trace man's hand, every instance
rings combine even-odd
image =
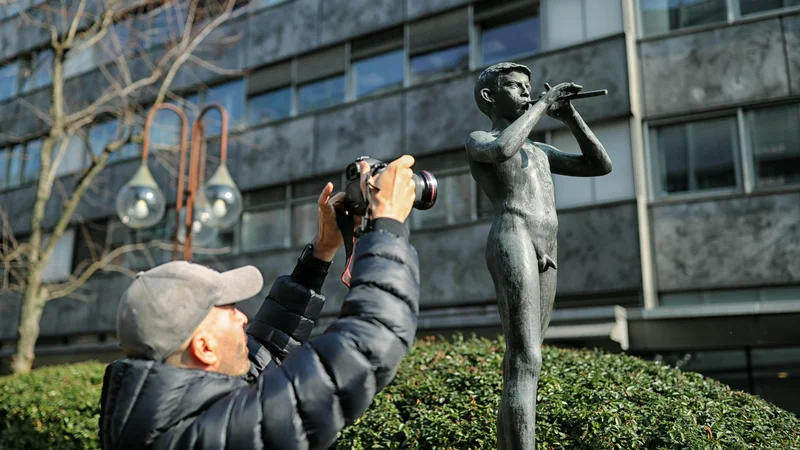
[[[336,220],[336,210],[342,206],[345,194],[341,192],[331,196],[333,189],[333,183],[328,183],[324,188],[318,199],[318,233],[313,242],[314,247],[313,256],[321,260],[329,262],[332,261],[338,249],[344,244],[342,235],[338,227]],[[355,227],[359,226],[361,222],[361,217],[355,217]]]
[[[582,86],[572,83],[562,83],[542,93],[542,100],[548,104],[547,115],[555,119],[563,122],[574,117],[575,109],[568,100],[560,100],[561,97],[568,95],[577,93],[582,90]]]
[[[411,168],[415,161],[411,155],[404,155],[391,163],[377,175],[368,179],[370,172],[369,166],[365,162],[361,162],[361,176],[362,191],[363,193],[369,184],[370,193],[369,218],[390,218],[404,223],[412,209],[415,198],[415,185],[413,181],[413,172]]]

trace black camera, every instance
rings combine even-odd
[[[373,176],[378,174],[387,167],[388,163],[367,156],[363,156],[358,158],[352,163],[347,166],[345,173],[346,178],[344,208],[351,214],[361,216],[365,216],[368,206],[367,201],[362,193],[360,186],[360,161],[368,162]],[[430,173],[424,170],[414,173],[413,177],[416,195],[413,207],[420,210],[426,210],[431,208],[435,204],[438,194],[438,183],[435,177]]]

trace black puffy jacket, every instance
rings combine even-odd
[[[110,364],[106,371],[101,401],[100,434],[102,448],[107,450],[148,449],[323,449],[335,442],[338,432],[363,414],[376,394],[392,380],[400,362],[411,346],[416,332],[419,290],[418,256],[406,238],[379,231],[366,233],[358,242],[353,259],[351,288],[345,298],[339,318],[323,334],[305,342],[321,309],[324,298],[308,286],[315,283],[301,270],[276,280],[267,299],[248,330],[251,361],[251,380],[198,370],[178,368],[151,361],[124,359]]]

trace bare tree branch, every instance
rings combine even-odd
[[[156,103],[162,102],[167,90],[171,84],[178,71],[183,64],[206,37],[229,18],[236,0],[227,0],[225,10],[204,28],[196,37],[186,44],[188,33],[184,32],[184,38],[181,43],[177,48],[183,48],[183,52],[178,55],[176,62],[172,66],[167,74],[156,99]],[[194,16],[193,12],[197,5],[198,0],[193,0],[191,4],[189,16],[187,20],[186,28],[190,29],[192,25]]]
[[[77,10],[70,27],[69,31],[65,40],[64,45],[68,48],[71,46],[76,34],[78,30],[79,23],[85,9],[86,4],[86,0],[80,0]]]
[[[239,69],[228,69],[222,68],[209,62],[194,55],[190,55],[189,60],[190,61],[217,74],[225,76],[239,76],[243,75],[246,71]]]
[[[78,276],[66,282],[49,286],[48,289],[48,294],[45,298],[46,302],[54,299],[68,296],[85,283],[94,273],[106,267],[110,262],[123,255],[135,251],[145,250],[152,245],[148,244],[137,243],[121,246],[105,255],[104,257],[93,263]]]

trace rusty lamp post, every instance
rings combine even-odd
[[[210,104],[203,108],[193,124],[188,169],[188,186],[184,187],[188,128],[186,115],[182,109],[170,104],[162,103],[152,108],[148,113],[145,125],[141,167],[126,185],[119,192],[116,199],[116,211],[122,223],[134,229],[149,228],[162,220],[166,209],[165,199],[147,166],[151,123],[158,110],[169,110],[178,115],[181,122],[181,131],[177,193],[175,207],[177,221],[173,244],[173,260],[178,260],[179,243],[184,243],[183,259],[190,262],[192,253],[192,244],[202,245],[214,239],[218,229],[228,228],[237,222],[242,211],[241,193],[233,181],[226,166],[227,154],[228,113],[220,104]],[[220,113],[222,121],[220,151],[220,166],[207,183],[203,185],[206,150],[202,120],[210,109],[217,109]]]

